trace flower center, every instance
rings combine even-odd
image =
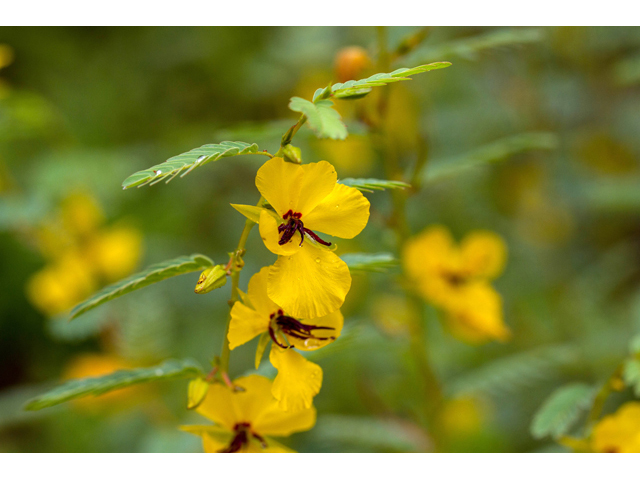
[[[333,327],[310,325],[305,324],[292,317],[284,315],[283,309],[279,309],[278,311],[271,314],[270,317],[272,321],[269,327],[269,334],[274,343],[283,348],[294,348],[293,346],[280,343],[276,334],[280,332],[288,336],[303,340],[311,339],[320,341],[329,340],[335,340],[334,336],[323,337],[315,336],[313,333],[314,330],[334,330]]]
[[[252,431],[250,423],[245,422],[241,423],[237,423],[234,427],[235,436],[233,438],[228,447],[220,451],[220,453],[236,453],[240,451],[242,447],[248,445],[250,441],[250,436],[252,436],[258,440],[263,448],[267,448],[267,444],[263,437]]]
[[[442,272],[443,278],[453,287],[459,287],[463,285],[467,282],[468,278],[469,277],[459,272]]]
[[[304,227],[304,224],[301,219],[302,214],[298,212],[294,213],[291,209],[283,215],[283,219],[287,221],[279,225],[278,230],[282,235],[278,243],[280,245],[284,245],[290,241],[295,233],[299,232],[301,236],[300,246],[302,246],[305,235],[309,235],[312,239],[321,244],[326,246],[330,246],[332,242],[327,242],[323,240],[315,233],[311,230]]]

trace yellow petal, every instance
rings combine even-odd
[[[296,453],[295,451],[287,447],[271,438],[266,438],[266,440],[268,447],[262,450],[265,453]]]
[[[248,291],[248,297],[254,309],[264,315],[268,318],[272,313],[276,312],[280,307],[269,298],[267,294],[268,277],[269,273],[269,266],[262,268],[258,273],[254,274],[249,282]]]
[[[302,340],[291,336],[287,336],[290,343],[298,349],[306,351],[315,350],[331,343],[338,338],[342,330],[344,318],[340,310],[336,310],[328,315],[310,320],[300,320],[307,325],[312,325],[320,327],[329,327],[333,330],[321,329],[323,330],[314,330],[310,333],[317,337],[335,337],[332,339],[323,340],[311,339]]]
[[[502,271],[506,261],[507,251],[506,244],[500,236],[490,231],[477,231],[470,234],[464,239],[461,245],[462,262],[465,269],[470,275],[488,278],[496,278]]]
[[[304,172],[300,193],[300,197],[296,211],[300,213],[304,216],[313,210],[333,191],[337,181],[337,174],[334,167],[328,162],[324,161],[316,163],[306,164],[301,166]]]
[[[403,253],[403,262],[404,268],[408,275],[415,280],[418,280],[425,277],[437,275],[443,265],[455,255],[455,249],[452,238],[449,232],[445,227],[439,226],[434,226],[425,230],[418,235],[410,239],[405,245]]]
[[[447,308],[450,314],[450,326],[452,333],[463,340],[473,344],[481,343],[492,340],[507,341],[511,335],[503,320],[501,296],[487,282],[474,282],[461,288],[457,298],[450,298],[451,303]]]
[[[340,308],[343,303],[351,285],[351,278],[348,267],[339,257],[332,252],[305,244],[295,255],[285,256],[279,256],[275,264],[270,267],[268,282],[268,295],[274,302],[282,307],[288,314],[297,318],[311,319],[324,316]]]
[[[640,453],[640,402],[628,402],[618,409],[616,413],[604,417],[594,428],[592,437],[593,449],[598,452]]]
[[[284,161],[284,159],[279,157],[274,157],[266,162],[257,172],[256,181],[256,186],[262,195],[281,217],[289,210],[297,211],[303,177],[304,173],[301,166]]]
[[[221,427],[217,426],[184,425],[179,428],[182,430],[202,437],[203,443],[203,448],[205,453],[217,453],[226,448],[233,438],[233,434]]]
[[[301,411],[311,408],[314,396],[320,391],[322,380],[322,369],[317,365],[307,360],[299,353],[291,349],[283,349],[273,344],[270,356],[271,363],[279,371],[273,383],[272,392],[282,409],[291,412]]]
[[[220,383],[212,384],[204,401],[196,410],[200,414],[231,432],[237,423],[254,423],[254,420],[260,418],[264,412],[271,409],[276,402],[271,392],[272,382],[267,378],[257,375],[252,375],[236,379],[233,383],[243,389],[243,391],[232,392],[227,386]]]
[[[240,302],[236,302],[231,311],[231,317],[228,334],[229,345],[230,351],[241,345],[251,340],[265,331],[267,331],[269,326],[269,317],[262,314],[253,309],[246,306]]]
[[[301,237],[299,232],[296,232],[293,236],[290,241],[283,245],[278,244],[281,235],[278,231],[278,226],[279,224],[274,217],[267,211],[263,209],[260,216],[259,229],[261,237],[266,247],[272,252],[278,255],[292,255],[296,253],[300,250]]]
[[[310,212],[302,217],[305,228],[338,237],[348,239],[353,238],[361,232],[368,223],[370,203],[361,192],[352,187],[336,183],[331,193]]]

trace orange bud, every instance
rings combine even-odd
[[[361,78],[362,72],[371,66],[372,62],[368,55],[366,50],[358,46],[350,46],[342,49],[337,53],[335,61],[335,70],[339,81],[343,83],[349,80],[357,80]]]

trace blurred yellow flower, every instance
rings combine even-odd
[[[139,261],[142,251],[142,235],[138,230],[131,227],[123,226],[100,230],[90,242],[88,246],[88,252],[89,260],[95,270],[109,282],[115,281],[133,272]]]
[[[460,246],[456,246],[448,230],[441,226],[434,226],[427,229],[407,242],[403,254],[403,262],[405,270],[417,289],[426,299],[447,312],[448,316],[448,325],[454,335],[470,343],[477,343],[493,340],[507,340],[510,334],[508,328],[503,324],[501,298],[489,282],[501,274],[506,261],[506,245],[498,235],[487,231],[477,231],[470,234],[464,239]]]
[[[336,167],[341,176],[362,176],[370,173],[373,167],[375,158],[375,153],[373,147],[369,138],[361,135],[349,135],[344,141],[324,141],[320,140],[315,143],[320,154],[324,158]]]
[[[591,438],[592,446],[593,450],[597,452],[614,453],[640,453],[640,402],[628,402],[619,408],[617,412],[611,415],[605,416],[594,428]]]
[[[62,202],[60,214],[62,225],[69,234],[74,235],[85,235],[97,229],[104,221],[104,214],[95,199],[91,196],[85,193],[74,193],[65,198]]]
[[[27,284],[27,295],[33,305],[44,313],[50,316],[64,312],[83,300],[100,286],[120,279],[133,272],[139,261],[142,251],[142,234],[132,227],[122,226],[100,228],[105,219],[103,213],[96,200],[86,193],[73,193],[62,201],[59,214],[34,231],[38,248],[51,261],[43,269],[33,275]]]
[[[83,300],[95,290],[96,285],[93,275],[86,262],[78,252],[71,251],[55,262],[35,273],[29,280],[26,287],[27,296],[32,304],[41,311],[50,316],[64,312]]]
[[[479,431],[483,424],[485,417],[485,412],[478,400],[471,397],[462,397],[453,399],[445,403],[439,415],[439,420],[442,430],[449,436],[466,436],[471,435]]]
[[[279,371],[271,390],[281,409],[292,411],[300,411],[311,407],[313,398],[320,390],[322,382],[322,369],[317,365],[307,360],[293,348],[306,351],[320,348],[332,342],[340,335],[343,324],[343,317],[339,310],[315,319],[311,323],[290,316],[267,296],[269,267],[265,267],[251,278],[245,303],[237,302],[232,307],[228,338],[231,350],[249,341],[258,335],[268,332],[273,342],[270,357],[271,364]]]
[[[337,174],[332,165],[325,161],[303,165],[291,164],[277,157],[266,162],[257,172],[256,187],[276,212],[265,209],[261,210],[259,221],[260,234],[268,249],[279,256],[269,271],[268,286],[268,297],[294,317],[309,319],[324,316],[340,308],[350,288],[351,278],[348,267],[340,258],[327,248],[331,243],[319,238],[316,231],[343,238],[353,238],[363,230],[369,218],[369,202],[357,189],[337,183]]]
[[[221,383],[212,384],[204,402],[195,410],[216,424],[207,426],[182,426],[181,430],[201,436],[203,440],[203,445],[205,453],[261,453],[285,453],[293,451],[271,438],[271,436],[282,437],[311,429],[316,422],[316,411],[314,407],[296,412],[288,412],[279,408],[271,393],[272,388],[271,381],[255,374],[237,379],[234,383],[243,391],[233,391]]]

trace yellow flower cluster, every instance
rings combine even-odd
[[[263,268],[250,279],[247,294],[241,293],[241,299],[232,306],[228,337],[231,350],[260,335],[258,359],[268,342],[272,342],[269,359],[278,372],[274,382],[259,376],[250,376],[233,383],[243,391],[235,392],[220,383],[213,384],[197,411],[215,422],[216,426],[197,426],[183,427],[187,431],[202,436],[206,452],[281,452],[289,450],[264,435],[284,436],[311,428],[315,422],[314,396],[321,390],[323,370],[298,352],[318,349],[334,341],[341,334],[343,319],[340,309],[351,286],[351,276],[347,265],[333,252],[334,246],[318,234],[325,234],[342,238],[353,238],[363,230],[369,218],[369,202],[357,189],[338,183],[335,168],[326,161],[302,165],[289,163],[276,156],[264,164],[257,173],[256,185],[268,205],[263,208],[234,205],[237,210],[258,221],[260,234],[267,248],[279,256],[274,264]]]
[[[49,224],[39,229],[35,236],[40,250],[49,260],[48,264],[30,278],[26,286],[27,295],[32,304],[45,314],[51,316],[64,312],[83,300],[102,284],[113,282],[131,273],[138,263],[142,250],[142,237],[139,231],[127,226],[103,227],[104,215],[94,199],[87,194],[77,193],[69,196],[63,202],[58,216]]]
[[[506,245],[498,235],[487,231],[477,231],[470,234],[463,240],[460,246],[456,246],[448,230],[441,226],[432,226],[408,241],[403,252],[404,269],[418,291],[425,299],[447,313],[447,325],[453,334],[459,338],[470,343],[480,343],[492,340],[506,341],[511,334],[503,321],[501,298],[490,282],[502,272],[506,259]]]
[[[618,409],[616,413],[604,417],[594,428],[591,438],[591,446],[594,452],[615,453],[640,453],[640,402],[628,402]]]

